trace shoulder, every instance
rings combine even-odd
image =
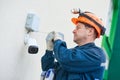
[[[95,43],[90,43],[86,44],[82,46],[76,46],[73,50],[84,53],[86,55],[93,56],[99,58],[103,57],[105,60],[105,54],[104,50],[100,47],[96,46]]]

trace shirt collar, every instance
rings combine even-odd
[[[89,43],[88,43],[81,46],[76,46],[76,48],[87,48],[88,47],[95,46],[95,43],[93,42]]]

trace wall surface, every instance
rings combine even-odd
[[[107,8],[108,4],[106,3],[109,1],[105,0],[94,0],[90,1],[86,0],[75,0],[77,1],[71,0],[46,0],[0,0],[0,45],[1,43],[0,50],[0,80],[40,80],[41,66],[40,60],[42,55],[44,54],[46,46],[45,39],[47,33],[54,30],[54,31],[58,31],[64,33],[66,42],[67,42],[68,46],[68,48],[71,47],[75,46],[76,44],[73,43],[72,38],[73,37],[72,30],[74,29],[74,25],[72,24],[70,19],[76,15],[71,14],[70,10],[74,8],[80,8],[83,10],[87,10],[97,14],[99,16],[105,21],[106,16],[107,12]],[[36,39],[39,46],[39,52],[36,54],[31,54],[27,53],[26,48],[24,44],[24,37],[26,33],[25,24],[27,15],[29,12],[33,12],[37,14],[40,18],[40,25],[39,32],[33,32],[29,35],[32,35],[30,36]],[[99,47],[101,44],[101,39],[97,40],[96,39],[96,43]]]

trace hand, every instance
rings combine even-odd
[[[48,50],[52,51],[53,49],[53,43],[54,35],[54,31],[53,31],[49,33],[46,38],[46,42],[47,50]]]
[[[59,32],[54,32],[54,41],[59,39],[63,41],[64,40],[64,36],[63,33]]]

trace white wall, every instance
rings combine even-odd
[[[73,8],[80,8],[83,10],[87,10],[91,11],[95,13],[99,16],[103,18],[103,21],[105,21],[106,16],[106,12],[108,4],[107,5],[108,1],[106,0],[94,0],[90,1],[86,0],[75,0],[77,1],[71,0],[72,1],[68,0],[0,0],[0,45],[0,80],[40,80],[41,66],[40,60],[42,55],[44,54],[44,51],[46,47],[45,40],[47,33],[53,30],[62,32],[65,36],[65,40],[67,41],[68,47],[71,47],[75,45],[72,40],[73,35],[72,32],[73,28],[74,30],[74,25],[72,24],[70,20],[74,15],[70,13],[70,10]],[[26,33],[25,27],[26,17],[28,12],[33,12],[37,13],[40,18],[40,27],[39,32],[37,32],[31,33],[31,36],[37,40],[39,47],[39,53],[37,54],[32,55],[27,53],[25,48],[24,41],[24,37]],[[101,40],[101,39],[96,41],[97,45],[100,46]]]

